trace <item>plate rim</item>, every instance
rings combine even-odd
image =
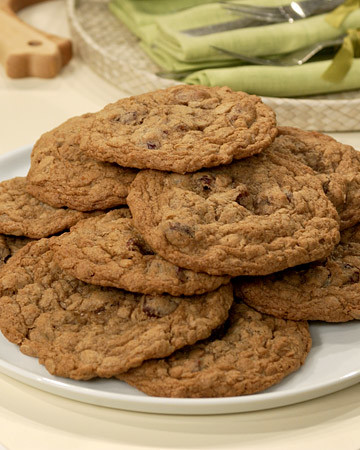
[[[300,403],[324,396],[344,389],[360,382],[360,369],[356,372],[344,376],[339,380],[335,380],[324,385],[315,385],[310,388],[303,388],[291,394],[274,392],[234,397],[193,399],[183,398],[169,398],[145,396],[134,396],[130,394],[119,393],[115,394],[111,392],[93,390],[87,387],[69,384],[66,379],[62,379],[51,375],[43,376],[23,369],[0,358],[0,373],[43,391],[62,397],[84,403],[124,410],[160,414],[183,415],[209,415],[239,413],[265,410]],[[0,339],[6,339],[1,333]],[[20,356],[29,357],[20,353]],[[212,406],[212,410],[206,409]]]
[[[323,396],[344,389],[360,382],[360,363],[358,370],[343,376],[339,379],[329,381],[325,385],[316,384],[311,387],[304,387],[294,392],[261,392],[257,394],[233,397],[192,399],[184,398],[171,398],[144,396],[136,396],[128,394],[94,390],[84,386],[79,386],[69,383],[66,378],[55,377],[49,374],[45,376],[24,369],[0,358],[0,373],[43,391],[62,397],[90,404],[131,411],[160,414],[183,415],[207,415],[226,414],[265,410],[299,403]],[[30,144],[5,153],[0,156],[0,181],[2,181],[1,168],[1,162],[11,162],[15,158],[26,156],[30,159],[32,144]],[[16,345],[10,343],[21,357],[30,358],[19,351]],[[0,332],[0,341],[5,338]],[[314,325],[310,324],[310,329]]]

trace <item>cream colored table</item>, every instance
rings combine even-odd
[[[115,449],[277,449],[360,450],[360,384],[334,394],[296,405],[258,412],[217,416],[171,416],[135,413],[94,406],[61,398],[30,387],[0,374],[0,443],[10,450]],[[4,72],[0,72],[0,154],[4,153],[33,142],[43,133],[71,116],[88,111],[94,111],[126,94],[103,81],[75,57],[58,78],[51,80],[30,79],[12,80],[6,78]],[[68,35],[63,1],[55,1],[38,5],[22,12],[21,16],[34,25],[59,34]],[[360,148],[360,133],[342,133],[334,136],[341,141]]]

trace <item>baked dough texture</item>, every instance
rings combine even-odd
[[[279,382],[285,377],[299,368],[304,362],[311,348],[311,338],[307,323],[281,320],[257,312],[243,304],[235,304],[230,311],[228,321],[208,339],[185,348],[164,359],[147,361],[141,366],[121,375],[119,378],[134,386],[149,395],[165,397],[226,397],[251,394],[261,391]]]
[[[51,374],[76,379],[89,379],[98,376],[108,378],[137,366],[147,359],[167,356],[177,349],[208,337],[214,329],[226,320],[233,298],[232,285],[228,284],[211,293],[189,297],[177,297],[166,295],[149,295],[135,294],[118,289],[101,287],[87,284],[66,275],[55,262],[49,244],[55,237],[30,243],[14,255],[0,270],[0,329],[8,340],[20,346],[20,350],[27,355],[37,357]]]
[[[327,256],[339,241],[339,217],[333,205],[324,194],[321,183],[310,169],[292,157],[278,153],[272,149],[266,149],[260,154],[233,163],[229,165],[184,175],[150,170],[140,172],[132,184],[127,201],[133,216],[135,226],[153,249],[164,258],[181,267],[216,275],[264,275]]]
[[[360,320],[360,224],[342,232],[340,242],[329,256],[325,259],[264,277],[240,278],[234,281],[236,295],[241,298],[250,306],[259,311],[270,314],[276,317],[297,320],[316,320],[330,322],[347,322],[355,319]]]
[[[212,87],[179,85],[169,88],[123,99],[108,105],[102,110],[94,114],[88,124],[88,131],[83,131],[80,143],[81,148],[92,158],[102,161],[114,162],[124,167],[146,168],[183,173],[196,171],[204,167],[211,167],[231,163],[233,159],[240,159],[258,153],[271,144],[277,133],[275,114],[259,97],[241,92],[235,92],[226,87]]]
[[[24,236],[37,239],[55,234],[69,228],[80,220],[90,216],[84,213],[66,208],[55,208],[40,201],[29,194],[26,190],[26,178],[22,177],[17,177],[12,179],[0,182],[0,233],[18,236]]]
[[[129,186],[137,173],[135,169],[124,168],[112,164],[100,162],[90,158],[79,149],[79,142],[81,135],[85,132],[87,121],[91,120],[92,114],[86,114],[79,117],[72,118],[53,130],[43,134],[34,146],[31,157],[31,167],[27,176],[27,191],[38,199],[54,207],[67,207],[81,211],[103,210],[125,204]]]
[[[134,227],[131,219],[124,218],[120,210],[113,210],[104,215],[87,219],[74,226],[69,233],[65,233],[53,242],[52,248],[55,259],[61,268],[69,274],[85,282],[103,286],[110,286],[147,294],[155,294],[168,293],[172,295],[189,295],[200,294],[214,290],[230,281],[230,276],[214,276],[181,268],[171,263],[154,253]]]

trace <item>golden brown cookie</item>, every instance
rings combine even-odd
[[[96,161],[90,158],[80,150],[78,143],[87,123],[91,118],[92,114],[87,114],[80,117],[74,117],[53,130],[42,135],[33,148],[31,159],[31,167],[27,176],[27,191],[40,200],[54,207],[67,207],[81,211],[103,210],[119,205],[125,204],[129,186],[137,173],[135,169],[124,168],[111,164]]]
[[[101,111],[93,115],[89,121],[88,130],[82,133],[81,148],[92,158],[102,161],[114,162],[124,167],[147,168],[183,173],[196,171],[204,167],[210,167],[229,163],[234,159],[240,159],[260,152],[273,141],[277,133],[275,116],[274,112],[257,97],[241,92],[235,92],[226,87],[212,87],[180,85],[170,88],[122,99],[107,106]]]
[[[124,218],[120,210],[113,210],[104,215],[87,219],[72,227],[70,232],[62,234],[59,238],[53,241],[52,247],[55,259],[61,268],[69,274],[85,282],[98,285],[115,287],[134,292],[140,292],[145,294],[168,293],[172,295],[189,295],[200,294],[214,290],[230,281],[230,277],[211,276],[205,273],[198,273],[178,267],[154,253],[134,227],[131,219]]]
[[[334,250],[326,259],[290,269],[265,277],[241,278],[234,280],[235,290],[236,295],[249,305],[257,310],[280,318],[296,320],[317,320],[329,322],[345,322],[356,319],[360,321],[360,224],[342,232],[341,240]]]
[[[297,128],[287,127],[279,127],[279,134],[272,146],[275,150],[290,154],[298,159],[298,160],[312,168],[318,176],[322,183],[324,191],[330,200],[332,201],[338,212],[341,220],[341,229],[349,228],[360,221],[360,152],[356,151],[353,147],[340,143],[331,137],[321,133],[313,131],[305,131]]]
[[[164,359],[146,361],[141,366],[119,376],[123,380],[150,395],[164,397],[225,397],[251,394],[262,391],[279,382],[285,377],[299,368],[304,362],[311,347],[311,337],[306,322],[285,321],[261,314],[243,304],[235,304],[231,308],[228,321],[208,339],[185,348]]]
[[[327,256],[339,240],[338,216],[333,206],[324,193],[321,184],[312,170],[291,157],[266,149],[261,154],[235,162],[229,165],[184,175],[149,170],[140,172],[132,184],[127,201],[133,216],[135,226],[153,249],[164,258],[179,266],[216,275],[254,275],[267,274]]]
[[[61,208],[57,209],[38,200],[26,192],[26,179],[22,177],[18,177],[4,181],[0,183],[0,233],[11,235],[22,236],[33,238],[40,238],[52,235],[69,228],[80,220],[87,217],[87,214],[66,208]]]
[[[86,284],[64,273],[55,262],[49,244],[52,237],[28,244],[2,266],[0,274],[0,329],[7,339],[18,345],[24,354],[37,357],[51,374],[78,379],[88,379],[98,376],[107,378],[137,366],[147,359],[167,356],[177,349],[209,336],[212,330],[225,321],[233,299],[232,286],[228,284],[211,293],[190,297],[177,297],[166,295],[146,295],[130,293],[119,289],[107,288]]]

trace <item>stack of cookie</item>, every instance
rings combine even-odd
[[[9,340],[19,345],[22,352],[35,357],[54,375],[79,379],[117,377],[152,395],[178,397],[218,397],[256,393],[276,383],[303,365],[312,343],[306,320],[341,321],[359,319],[360,245],[356,225],[360,218],[359,172],[360,158],[355,150],[319,133],[277,127],[274,113],[259,98],[225,88],[194,86],[179,86],[121,100],[96,113],[73,118],[41,137],[34,147],[28,177],[0,182],[0,281],[0,329]],[[19,244],[11,250],[10,239],[17,239]],[[341,235],[339,231],[355,226]]]

